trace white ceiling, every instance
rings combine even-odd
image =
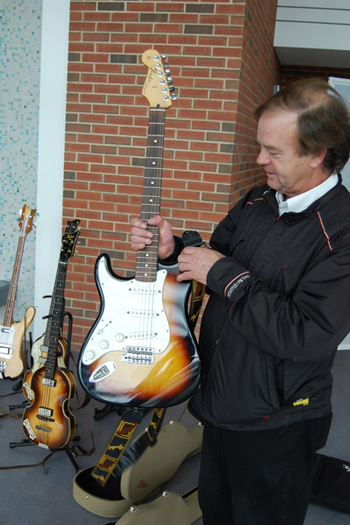
[[[317,66],[350,68],[350,0],[278,0],[274,42],[274,47],[281,64],[286,65]]]

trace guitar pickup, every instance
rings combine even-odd
[[[48,418],[52,416],[54,410],[43,407],[39,407],[39,408],[38,412],[40,416],[46,417]]]
[[[42,380],[42,384],[46,386],[55,387],[56,385],[56,380],[51,379],[44,377]]]
[[[11,345],[1,344],[0,347],[0,354],[4,355],[5,357],[6,355],[8,356],[12,355],[13,351],[13,347]]]
[[[10,346],[8,347],[12,347],[14,338],[15,329],[12,327],[0,326],[0,341],[1,341],[0,345],[5,347]]]

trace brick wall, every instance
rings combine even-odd
[[[170,219],[176,233],[188,229],[199,229],[205,239],[234,202],[250,187],[262,179],[255,163],[257,151],[255,139],[256,131],[253,108],[271,94],[277,78],[277,63],[272,47],[277,0],[260,0],[232,1],[169,1],[159,2],[78,0],[71,3],[64,187],[64,219],[81,218],[80,245],[70,263],[65,295],[67,308],[74,316],[73,349],[79,349],[98,312],[99,300],[94,280],[94,266],[97,256],[104,251],[110,255],[114,272],[123,276],[133,274],[135,255],[129,251],[128,237],[130,218],[140,213],[140,207],[149,110],[149,105],[141,93],[147,70],[140,60],[144,50],[153,48],[167,56],[178,98],[166,112],[166,121],[162,200],[163,214]]]

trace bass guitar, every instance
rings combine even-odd
[[[78,361],[78,371],[80,382],[89,395],[102,402],[111,404],[154,408],[171,406],[180,403],[192,395],[198,384],[200,367],[195,338],[188,324],[187,305],[191,283],[177,283],[178,265],[166,266],[158,264],[158,231],[156,227],[148,226],[154,234],[152,245],[137,252],[135,277],[130,279],[117,276],[113,271],[108,254],[100,254],[95,265],[95,280],[100,298],[100,312],[82,347]],[[150,110],[141,211],[141,219],[146,223],[153,216],[160,213],[161,187],[166,109],[170,108],[173,99],[170,72],[167,65],[157,51],[150,49],[143,53],[142,60],[149,70],[142,92],[150,104]]]
[[[64,294],[68,262],[73,255],[79,234],[78,227],[80,220],[69,221],[62,239],[62,244],[50,310],[45,334],[34,343],[35,353],[40,355],[32,370],[27,373],[23,382],[23,393],[31,405],[25,408],[23,415],[23,430],[29,440],[36,445],[52,450],[63,448],[74,438],[76,426],[75,418],[71,413],[69,407],[70,400],[75,394],[76,386],[73,374],[67,369],[64,362],[59,362],[59,349],[62,350],[62,339],[61,332],[64,314]]]
[[[57,356],[58,367],[67,368],[66,362],[67,354],[67,341],[62,335],[61,329],[64,315],[54,315],[58,304],[60,305],[63,313],[63,306],[61,304],[64,291],[61,284],[65,281],[66,267],[59,263],[58,266],[53,291],[46,329],[45,333],[33,343],[31,351],[32,365],[30,369],[25,373],[23,381],[23,390],[28,401],[33,402],[33,395],[31,388],[32,378],[35,372],[45,364],[47,357],[47,351],[50,340],[57,329],[56,324],[59,319],[61,322],[61,326],[58,327],[59,333],[58,339]],[[67,223],[66,232],[62,242],[66,245],[67,241],[66,235],[75,235],[80,221],[76,220]]]
[[[34,319],[35,313],[35,308],[31,306],[27,308],[24,319],[19,322],[13,322],[13,316],[19,279],[21,265],[26,237],[32,229],[33,220],[36,213],[36,209],[31,209],[25,204],[22,209],[19,224],[20,228],[20,232],[15,259],[14,267],[10,284],[5,311],[3,323],[0,327],[0,378],[16,378],[21,375],[24,369],[27,365],[27,356],[25,350],[22,350],[25,334],[27,329]]]

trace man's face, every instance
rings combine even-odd
[[[318,157],[316,163],[316,158],[309,155],[299,155],[297,135],[297,122],[298,114],[294,112],[280,109],[263,113],[258,122],[258,131],[257,138],[261,148],[257,161],[259,165],[263,166],[267,176],[267,183],[269,187],[285,195],[286,198],[292,197],[308,191],[325,180],[327,176],[322,170]]]

